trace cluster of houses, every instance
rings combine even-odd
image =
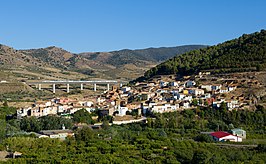
[[[193,80],[188,79],[186,80],[179,81],[172,79],[159,79],[157,78],[147,82],[137,83],[131,86],[113,87],[112,90],[107,92],[101,96],[97,98],[97,103],[101,108],[108,111],[109,115],[114,115],[114,113],[118,116],[123,116],[127,114],[127,112],[137,111],[137,113],[145,115],[148,112],[152,112],[159,113],[175,111],[193,108],[193,107],[198,106],[207,106],[220,107],[222,103],[226,104],[228,110],[237,109],[242,105],[238,99],[227,99],[222,96],[237,89],[237,85],[233,84],[198,84]]]
[[[238,85],[231,82],[207,84],[207,83],[202,84],[194,79],[184,77],[183,80],[176,80],[171,77],[164,78],[159,77],[151,80],[152,81],[138,83],[128,86],[113,86],[111,90],[106,92],[101,95],[89,100],[81,100],[66,98],[54,98],[48,101],[38,101],[29,106],[21,108],[17,110],[17,118],[19,119],[26,116],[31,116],[40,117],[50,115],[70,115],[83,108],[90,112],[98,109],[100,115],[110,115],[119,118],[119,122],[128,122],[126,115],[133,115],[142,116],[151,113],[160,113],[185,110],[186,109],[194,108],[197,106],[207,106],[220,107],[222,103],[226,104],[227,109],[230,110],[236,109],[243,105],[242,99],[234,99],[236,98],[229,99],[223,96],[237,89]],[[220,141],[228,140],[237,142],[241,142],[246,136],[245,131],[237,129],[234,129],[231,133],[225,132],[214,132],[210,134],[215,140]],[[72,131],[67,131],[63,128],[62,132],[54,131],[44,131],[37,137],[64,138],[73,135]],[[209,74],[199,74],[200,78]]]
[[[67,98],[55,98],[48,101],[38,101],[29,106],[23,107],[17,110],[17,118],[19,119],[26,116],[31,116],[40,117],[50,115],[69,115],[74,113],[79,110],[84,108],[85,109],[89,112],[90,112],[96,109],[93,106],[93,102],[91,101],[83,101],[75,100]]]
[[[169,112],[183,110],[193,108],[196,106],[207,106],[220,107],[222,103],[226,104],[228,110],[240,108],[243,104],[242,99],[238,97],[229,99],[223,96],[237,89],[237,85],[231,82],[221,83],[203,84],[197,83],[195,79],[183,77],[184,80],[176,80],[173,78],[165,78],[159,77],[147,82],[136,83],[136,84],[129,86],[113,86],[111,90],[104,93],[102,95],[90,100],[71,100],[67,98],[57,98],[47,101],[40,101],[36,102],[30,106],[21,108],[17,110],[18,119],[25,116],[33,116],[40,117],[48,115],[61,115],[72,114],[81,109],[84,108],[89,112],[95,110],[96,108],[100,110],[103,115],[120,116],[124,116],[133,112],[137,113],[137,115],[145,115],[150,112],[157,113]],[[201,78],[207,75],[207,73],[197,75]]]

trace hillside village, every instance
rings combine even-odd
[[[242,95],[238,96],[233,96],[228,98],[229,93],[235,91],[244,83],[243,80],[235,80],[223,78],[219,80],[211,80],[213,83],[202,83],[203,79],[210,77],[210,72],[201,72],[194,77],[186,76],[180,80],[176,80],[174,76],[162,76],[147,82],[138,82],[133,85],[119,87],[114,85],[111,90],[104,93],[96,98],[86,99],[82,100],[66,98],[55,98],[48,101],[38,101],[30,106],[24,107],[17,110],[17,118],[21,118],[25,116],[33,116],[40,117],[48,115],[55,115],[68,116],[83,108],[90,112],[97,110],[102,115],[107,115],[114,116],[114,120],[116,119],[123,120],[124,115],[130,115],[145,116],[150,113],[160,113],[184,110],[194,108],[198,106],[210,106],[217,108],[223,105],[228,110],[249,108],[249,104],[256,104],[258,100],[247,98]],[[261,85],[257,80],[247,80],[247,83],[251,85]]]

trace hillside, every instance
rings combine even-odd
[[[175,57],[168,60],[147,71],[144,75],[144,79],[150,78],[156,75],[165,75],[169,74],[188,75],[196,73],[200,71],[207,70],[216,73],[242,72],[245,71],[258,71],[266,69],[266,30],[260,30],[262,31],[251,34],[245,34],[238,38],[213,46],[208,47],[203,49],[191,51]]]
[[[131,80],[142,75],[147,70],[153,67],[161,62],[166,60],[178,54],[181,54],[193,50],[201,48],[206,47],[201,45],[188,45],[184,46],[170,47],[152,48],[135,50],[130,50],[126,49],[118,51],[106,52],[82,53],[77,56],[82,56],[88,60],[87,65],[94,70],[100,71],[103,74],[112,78],[121,78],[125,80]]]
[[[13,81],[37,80],[48,79],[54,80],[69,79],[75,80],[86,79],[114,79],[131,80],[142,75],[147,70],[165,60],[177,54],[203,47],[204,46],[185,46],[162,48],[152,48],[140,50],[125,50],[109,52],[99,52],[75,54],[54,46],[45,48],[22,50],[17,50],[11,47],[0,44],[0,71],[1,69],[0,77],[2,80]]]
[[[207,46],[195,45],[188,45],[184,46],[170,47],[153,48],[134,50],[128,50],[126,49],[118,51],[106,52],[91,52],[76,54],[71,53],[61,48],[55,47],[50,47],[37,49],[23,50],[18,51],[27,56],[40,60],[40,61],[58,69],[60,69],[77,72],[91,77],[109,79],[114,79],[131,80],[142,75],[147,70],[158,64],[163,61],[172,57],[178,54],[181,54],[192,50],[201,48]]]
[[[73,54],[67,51],[62,49],[63,48],[59,48],[52,46],[50,47],[37,49],[21,50],[19,51],[24,54],[38,59],[46,63],[48,63],[55,67],[63,68],[67,68],[70,64],[68,61],[70,58],[74,56]]]
[[[178,54],[180,54],[193,50],[202,48],[207,46],[197,45],[186,45],[184,46],[171,47],[151,48],[143,49],[131,50],[127,49],[116,51],[109,52],[105,53],[104,52],[90,53],[81,53],[80,55],[90,60],[93,60],[100,61],[103,63],[108,63],[114,66],[119,66],[127,64],[135,64],[140,61],[159,62],[166,60]]]
[[[86,78],[89,76],[73,71],[61,69],[67,65],[63,65],[57,68],[54,61],[57,59],[58,60],[57,56],[61,56],[60,54],[54,53],[54,60],[53,57],[47,54],[43,54],[43,59],[34,53],[35,55],[32,53],[38,50],[17,50],[11,47],[3,45],[0,45],[0,79],[9,83],[6,84],[10,84],[13,82],[32,80],[44,80],[73,79],[77,79]],[[68,59],[67,55],[64,56]],[[44,51],[42,48],[40,51]],[[62,63],[59,60],[58,63]]]

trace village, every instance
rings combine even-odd
[[[218,109],[222,103],[226,104],[226,108],[229,110],[249,108],[249,104],[256,104],[256,100],[250,100],[242,95],[238,96],[233,96],[228,98],[228,94],[238,89],[240,83],[235,80],[223,80],[223,82],[215,81],[206,84],[198,83],[199,79],[203,79],[209,76],[209,72],[200,73],[193,77],[183,77],[182,80],[176,80],[172,76],[166,77],[155,78],[151,81],[132,84],[125,86],[118,86],[114,85],[110,91],[106,91],[101,95],[94,98],[89,98],[80,100],[63,97],[64,98],[54,98],[48,101],[37,101],[30,106],[23,107],[17,110],[17,118],[19,119],[26,116],[31,116],[40,117],[50,115],[70,116],[70,115],[83,108],[90,112],[97,110],[103,114],[117,117],[123,120],[123,116],[134,114],[140,116],[144,116],[148,113],[160,113],[185,110],[194,108],[198,106],[211,106]],[[256,85],[259,85],[256,80]]]
[[[37,101],[31,106],[24,107],[17,110],[17,118],[20,119],[24,117],[40,117],[50,115],[56,115],[64,117],[71,118],[71,115],[81,109],[86,109],[89,113],[97,111],[97,115],[106,116],[108,115],[113,117],[112,124],[124,124],[145,121],[147,116],[151,113],[160,113],[178,111],[195,108],[198,106],[210,106],[214,108],[219,108],[223,104],[225,105],[227,110],[238,110],[247,108],[249,103],[257,103],[253,100],[248,100],[241,96],[234,96],[229,99],[226,95],[238,89],[239,85],[236,80],[223,80],[222,84],[217,80],[212,83],[198,83],[199,79],[203,79],[210,76],[209,72],[200,73],[193,77],[183,77],[182,80],[176,80],[171,76],[166,77],[164,76],[159,77],[147,82],[138,82],[133,85],[121,86],[112,86],[111,91],[106,91],[101,95],[94,98],[81,100],[62,97],[64,98],[54,98],[48,101]],[[225,132],[215,132],[212,137],[223,136],[235,136]],[[40,137],[47,133],[46,136],[53,135],[60,138],[60,134],[54,132],[49,131],[41,133]],[[242,135],[246,133],[243,129],[236,129]],[[233,140],[236,142],[241,142],[242,138],[237,137]],[[93,118],[97,121],[97,116]],[[64,130],[64,136],[67,136]],[[69,133],[73,136],[72,132]]]

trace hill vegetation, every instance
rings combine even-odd
[[[145,72],[144,79],[150,78],[156,75],[165,75],[172,74],[185,75],[189,75],[194,74],[200,71],[208,70],[214,73],[233,72],[252,71],[256,71],[265,70],[266,66],[266,30],[261,30],[260,32],[256,32],[252,34],[245,34],[240,37],[239,38],[224,42],[224,43],[197,50],[191,51],[174,57]]]
[[[197,45],[185,45],[187,46],[167,47],[155,48],[151,48],[135,50],[123,49],[125,50],[115,51],[109,52],[109,56],[107,54],[103,62],[103,59],[102,62],[111,64],[111,65],[115,66],[119,66],[132,63],[134,64],[139,62],[139,61],[160,62],[168,59],[178,54],[181,54],[193,50],[202,48],[207,46]],[[99,60],[99,56],[100,57],[102,58],[102,54],[103,53],[100,52],[96,53],[88,53],[90,54],[82,53],[81,55],[88,58],[88,59],[95,60]]]

